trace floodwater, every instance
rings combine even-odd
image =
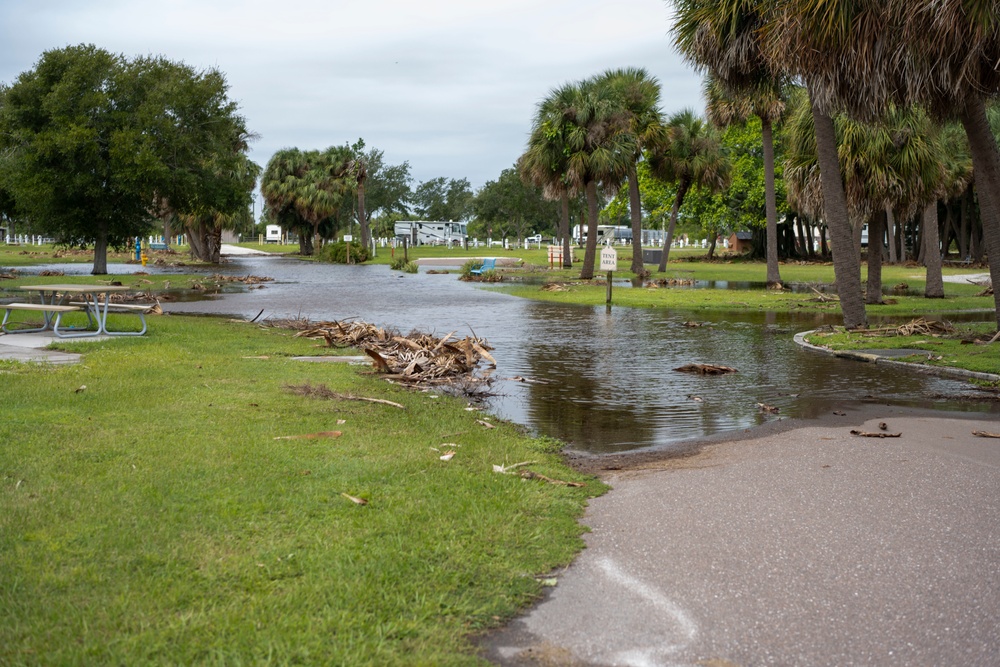
[[[746,429],[773,419],[817,416],[859,400],[958,411],[1000,412],[998,405],[960,399],[976,395],[967,383],[831,357],[802,349],[793,342],[793,333],[840,321],[840,317],[821,314],[725,313],[702,314],[668,310],[565,306],[529,301],[458,280],[455,275],[403,274],[381,266],[345,266],[308,263],[289,258],[240,256],[212,273],[273,277],[267,287],[163,304],[166,311],[266,318],[305,317],[315,320],[355,318],[407,332],[416,329],[442,335],[456,330],[459,336],[474,333],[493,344],[498,378],[523,378],[529,381],[498,380],[488,406],[497,415],[522,424],[534,432],[563,440],[576,450],[598,453],[674,446],[687,440]],[[721,364],[739,369],[735,374],[719,376],[690,375],[672,370],[688,363]],[[777,414],[762,412],[759,403],[779,408]],[[76,271],[69,265],[58,265],[62,271]],[[127,273],[114,265],[111,273]]]

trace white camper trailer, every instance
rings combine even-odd
[[[464,244],[467,238],[467,227],[465,223],[457,222],[431,221],[401,221],[395,223],[395,235],[398,240],[406,239],[409,245],[444,245],[453,243]]]
[[[266,225],[265,232],[265,243],[280,243],[282,239],[281,232],[281,227],[278,225]]]

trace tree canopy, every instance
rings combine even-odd
[[[225,77],[216,70],[201,71],[158,57],[129,60],[88,44],[46,51],[34,68],[0,91],[0,187],[10,193],[19,212],[37,229],[67,244],[95,246],[93,274],[107,273],[107,248],[124,246],[134,237],[148,233],[161,207],[184,213],[211,211],[228,216],[249,205],[255,171],[249,166],[245,152],[250,135],[235,103],[228,99]]]

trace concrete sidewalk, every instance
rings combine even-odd
[[[614,490],[592,501],[583,522],[593,530],[585,537],[587,548],[566,571],[557,573],[558,585],[531,611],[481,642],[484,656],[502,665],[792,665],[1000,665],[1000,440],[974,436],[973,431],[1000,432],[1000,422],[984,414],[978,419],[918,415],[890,407],[878,407],[877,417],[843,416],[833,423],[774,433],[748,440],[707,445],[691,457],[642,462],[639,469],[611,471],[606,478]],[[851,430],[902,435],[883,439],[851,435]]]
[[[57,342],[102,341],[112,338],[106,335],[69,339],[59,338],[50,331],[36,333],[20,333],[6,334],[0,333],[0,360],[7,360],[25,362],[40,362],[58,364],[78,363],[81,358],[80,354],[71,353],[45,349],[51,344]]]

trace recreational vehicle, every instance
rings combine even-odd
[[[429,221],[401,221],[395,223],[395,235],[398,240],[406,239],[410,245],[441,245],[454,243],[463,244],[467,238],[467,224],[459,222]]]

